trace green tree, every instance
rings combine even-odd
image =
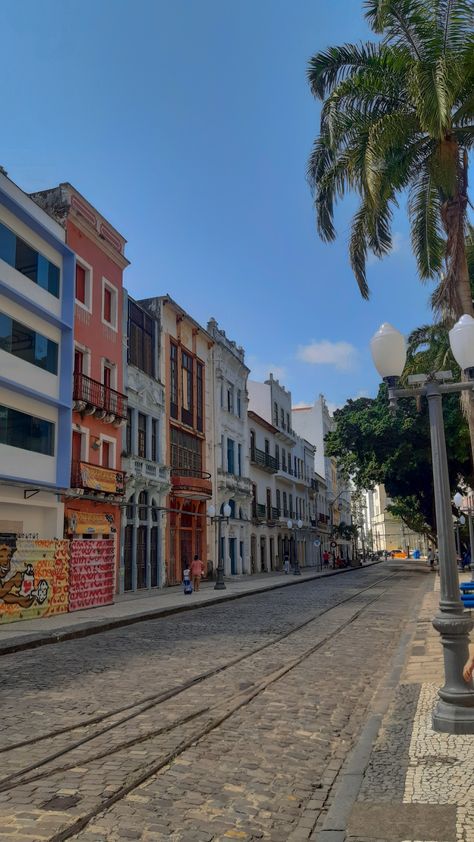
[[[433,536],[436,530],[429,427],[426,409],[419,411],[413,399],[400,399],[395,413],[389,412],[386,386],[382,384],[375,399],[363,398],[348,401],[342,409],[335,412],[336,430],[326,436],[327,455],[335,457],[344,475],[351,478],[356,489],[371,489],[377,484],[384,484],[388,495],[392,500],[392,511],[403,519],[410,528]],[[454,493],[460,475],[470,480],[470,463],[469,434],[455,394],[444,397],[443,406],[451,486]]]
[[[468,152],[474,147],[474,3],[470,0],[365,0],[365,16],[379,40],[362,44],[344,44],[318,53],[309,61],[308,76],[312,93],[323,102],[320,127],[308,165],[308,178],[313,190],[318,230],[324,241],[335,240],[334,205],[348,190],[360,195],[360,205],[353,219],[349,249],[351,264],[362,295],[369,298],[366,265],[368,251],[381,258],[392,249],[391,220],[399,196],[408,190],[408,210],[413,248],[421,280],[442,277],[433,301],[437,307],[457,319],[463,313],[473,314],[466,250]]]

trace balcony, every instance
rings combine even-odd
[[[126,474],[132,478],[138,479],[141,478],[149,482],[150,486],[155,486],[160,487],[169,485],[169,468],[154,461],[129,454],[126,456],[122,456],[122,467]]]
[[[256,448],[251,448],[250,453],[250,461],[254,464],[260,467],[270,473],[276,473],[278,470],[278,463],[276,458],[267,453]]]
[[[171,493],[175,496],[198,500],[209,500],[212,496],[212,489],[211,474],[192,468],[177,467],[171,469]]]
[[[93,415],[106,423],[111,423],[116,427],[120,427],[127,417],[127,397],[123,394],[81,373],[74,373],[73,380],[73,410],[89,415]]]
[[[219,490],[229,492],[238,498],[245,498],[251,496],[252,492],[252,483],[249,478],[232,474],[218,467],[217,475],[218,473],[217,482]]]
[[[103,499],[118,496],[122,497],[125,489],[125,475],[123,471],[110,469],[97,465],[80,461],[73,461],[71,475],[71,488],[78,489],[93,493],[99,498]]]

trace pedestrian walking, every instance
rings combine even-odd
[[[329,554],[327,550],[326,549],[323,553],[323,565],[326,569],[329,565]]]
[[[284,560],[284,572],[287,576],[289,574],[290,570],[290,563],[289,556],[286,554],[285,553]]]
[[[435,571],[434,570],[435,553],[431,547],[428,548],[428,553],[427,560],[429,564],[431,570]]]
[[[204,566],[202,560],[200,560],[198,555],[195,555],[193,561],[191,565],[192,585],[195,592],[199,591],[200,587],[201,577],[204,572]]]

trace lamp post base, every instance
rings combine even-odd
[[[461,704],[449,703],[439,698],[432,715],[432,722],[433,730],[440,733],[457,734],[461,735],[466,734],[474,734],[474,706],[470,706],[466,707]],[[474,698],[474,694],[470,695]]]
[[[443,648],[445,679],[445,684],[438,692],[438,700],[432,715],[432,724],[435,731],[453,734],[474,734],[474,688],[466,683],[463,678],[462,672],[469,653],[469,633],[473,625],[471,618],[460,606],[459,611],[455,608],[440,610],[433,620],[433,627],[439,632]]]
[[[225,590],[226,586],[224,580],[223,571],[218,570],[217,573],[217,580],[215,585],[214,586],[214,590]]]

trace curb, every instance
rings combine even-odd
[[[357,800],[376,740],[385,715],[395,695],[406,660],[406,653],[415,633],[420,606],[416,600],[413,613],[405,630],[402,634],[397,649],[392,658],[390,672],[384,676],[375,692],[372,702],[368,720],[362,730],[355,746],[349,755],[341,771],[340,783],[336,785],[333,801],[321,830],[310,838],[320,842],[345,842],[347,826],[353,806]]]
[[[305,576],[301,578],[279,581],[272,585],[264,588],[256,588],[247,591],[204,600],[198,603],[190,603],[167,608],[156,608],[136,615],[99,621],[89,621],[72,628],[68,627],[60,628],[52,632],[36,632],[12,642],[0,643],[0,656],[11,654],[52,644],[84,637],[150,620],[191,611],[230,601],[264,593],[286,587],[303,584],[306,582],[365,569],[378,565],[381,561],[367,563],[362,567],[351,567],[338,570],[332,570],[324,574],[320,572],[312,575]]]

